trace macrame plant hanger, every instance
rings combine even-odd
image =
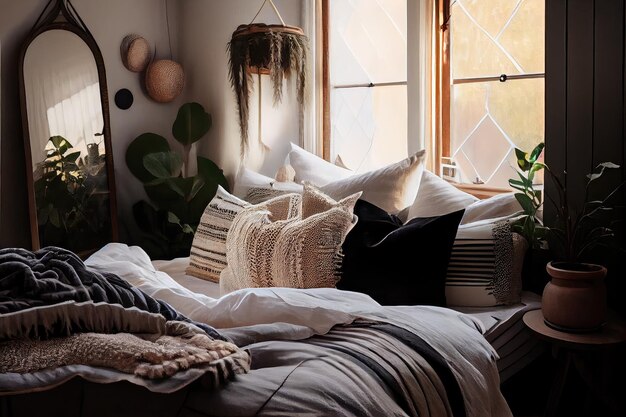
[[[276,6],[272,0],[264,0],[256,14],[250,23],[246,25],[241,25],[233,32],[228,48],[230,55],[229,61],[230,69],[230,80],[237,98],[241,139],[241,155],[245,155],[248,143],[249,98],[253,80],[253,74],[257,74],[258,82],[258,139],[264,150],[270,149],[262,142],[262,84],[261,75],[269,75],[272,83],[274,104],[280,103],[282,96],[282,85],[283,79],[295,74],[297,89],[297,98],[300,106],[304,106],[304,95],[306,84],[306,64],[308,49],[308,40],[301,28],[293,26],[286,25]],[[281,23],[269,25],[261,23],[254,23],[263,8],[269,2]]]

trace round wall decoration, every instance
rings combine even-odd
[[[149,43],[146,39],[136,34],[132,34],[125,37],[122,41],[120,48],[121,55],[124,66],[129,70],[133,72],[140,72],[144,71],[150,62],[152,55]]]
[[[115,103],[117,107],[123,110],[127,110],[132,106],[134,99],[132,92],[125,88],[117,91],[115,95]]]
[[[158,60],[152,62],[147,68],[145,76],[145,83],[148,94],[153,100],[162,103],[172,102],[182,91],[184,86],[184,72],[182,66],[176,62],[171,60]]]

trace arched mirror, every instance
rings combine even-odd
[[[105,68],[101,53],[95,41],[69,0],[50,0],[23,45],[19,63],[23,128],[24,132],[32,243],[33,249],[48,246],[65,247],[84,257],[108,242],[117,240],[116,196],[112,156]]]

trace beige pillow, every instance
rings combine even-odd
[[[392,214],[397,214],[412,204],[416,197],[424,168],[425,151],[423,150],[401,161],[376,170],[348,177],[337,181],[331,182],[320,188],[322,192],[335,199],[340,199],[362,190],[362,199]]]
[[[301,213],[290,212],[286,218],[274,211],[278,208],[290,205],[285,200],[293,198],[288,195],[275,198],[272,202],[248,207],[236,216],[228,234],[226,244],[227,266],[221,274],[220,289],[222,294],[243,288],[266,287],[282,287],[301,288],[334,287],[339,279],[339,266],[342,258],[341,247],[346,235],[353,225],[352,201],[358,199],[359,193],[339,202],[325,201],[321,205],[319,195],[311,187],[307,187],[302,197],[302,206],[308,207],[309,216],[304,218]],[[286,212],[280,208],[280,213]]]

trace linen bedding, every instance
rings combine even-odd
[[[251,372],[237,377],[219,391],[208,391],[197,386],[190,386],[179,410],[180,415],[312,415],[381,416],[386,415],[455,416],[511,416],[510,411],[499,389],[499,377],[495,362],[497,354],[482,335],[482,324],[466,315],[446,308],[419,306],[382,307],[367,295],[328,288],[302,290],[283,288],[262,288],[239,290],[217,299],[188,290],[164,273],[156,270],[141,248],[110,243],[85,262],[95,270],[115,273],[152,297],[165,301],[192,320],[208,324],[249,352],[252,358]]]

